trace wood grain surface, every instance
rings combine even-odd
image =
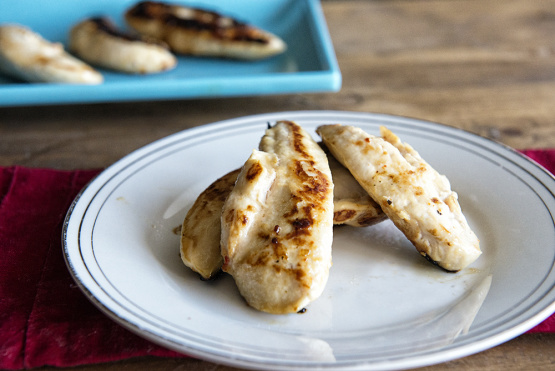
[[[66,169],[106,167],[141,146],[184,129],[220,120],[261,113],[295,110],[341,110],[385,113],[428,120],[467,130],[517,148],[555,148],[555,0],[426,0],[414,1],[392,0],[384,1],[327,0],[322,4],[343,77],[343,86],[339,93],[303,94],[215,99],[163,101],[58,106],[0,107],[0,166],[17,165]],[[526,334],[487,351],[443,364],[427,367],[422,370],[555,370],[555,334]],[[117,363],[70,368],[65,370],[235,370],[231,368],[193,359],[140,358]]]

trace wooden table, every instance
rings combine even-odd
[[[239,116],[277,111],[327,109],[387,113],[429,120],[464,129],[518,148],[555,148],[555,0],[463,0],[379,1],[323,1],[323,6],[343,77],[343,87],[339,93],[308,94],[220,99],[58,106],[0,108],[0,166],[17,165],[66,169],[106,167],[128,153],[152,141],[190,127]],[[484,352],[440,365],[430,366],[424,370],[454,369],[460,370],[481,369],[494,370],[547,369],[555,366],[555,334],[527,334]],[[68,370],[114,370],[118,369],[149,370],[183,369],[192,370],[233,370],[231,368],[191,359],[142,358],[111,364],[72,368]]]

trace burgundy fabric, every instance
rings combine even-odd
[[[544,167],[553,174],[555,174],[555,149],[547,149],[545,150],[526,150],[520,151]],[[535,327],[528,331],[529,333],[546,332],[555,332],[555,314],[553,314],[544,321]]]
[[[61,245],[61,231],[65,215],[74,197],[100,171],[96,170],[61,171],[48,169],[33,169],[22,167],[0,167],[0,369],[16,370],[51,365],[60,367],[113,361],[148,355],[171,357],[183,357],[178,353],[162,348],[131,333],[108,318],[89,302],[73,281],[65,265]],[[550,172],[555,172],[555,150],[529,150],[522,152],[547,168]],[[534,328],[529,332],[555,332],[555,314]]]
[[[138,356],[150,355],[163,356],[179,356],[178,354],[155,345],[129,332],[105,316],[90,303],[74,283],[65,265],[61,245],[61,231],[65,215],[74,197],[99,171],[61,171],[15,167],[7,167],[0,170],[0,369],[19,369],[39,367],[45,365],[66,366],[113,361]]]

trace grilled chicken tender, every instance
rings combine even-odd
[[[191,208],[188,212],[182,224],[180,246],[180,255],[184,264],[199,274],[204,279],[211,279],[219,272],[223,263],[220,246],[221,226],[221,214],[223,205],[229,194],[233,188],[240,171],[240,168],[225,175],[214,182],[204,191],[200,194]]]
[[[145,1],[137,4],[128,10],[125,15],[126,22],[139,33],[164,41],[176,53],[199,56],[220,57],[253,60],[265,58],[279,54],[286,50],[286,44],[277,36],[248,24],[242,23],[231,17],[201,9],[159,2]]]
[[[0,71],[9,76],[29,82],[64,83],[87,84],[102,84],[103,78],[101,74],[88,65],[68,54],[60,43],[53,43],[46,40],[39,34],[26,27],[14,24],[0,26]]]
[[[241,169],[237,169],[216,180],[205,190],[201,193],[187,214],[182,224],[180,246],[180,254],[185,265],[199,274],[205,280],[211,279],[220,271],[223,261],[220,249],[220,235],[221,231],[220,216],[223,204],[233,188]],[[328,159],[334,185],[334,225],[346,224],[356,227],[362,227],[375,224],[387,218],[379,206],[358,183],[344,166],[329,154]]]
[[[382,138],[369,135],[362,130],[351,126],[331,125],[324,125],[317,128],[317,132],[332,153],[353,175],[363,187],[381,207],[384,212],[414,245],[421,254],[447,271],[459,271],[475,261],[481,254],[478,238],[470,228],[460,208],[456,193],[451,191],[448,179],[441,175],[425,162],[413,148],[401,142],[394,134],[384,127],[381,128]]]
[[[355,227],[364,227],[376,224],[388,218],[378,204],[373,200],[352,175],[342,164],[333,157],[325,145],[320,144],[327,156],[332,175],[334,186],[334,224],[339,225],[343,224]]]
[[[266,131],[260,143],[260,151],[255,150],[244,165],[234,188],[225,203],[222,212],[221,252],[224,259],[223,270],[233,276],[241,294],[252,307],[269,313],[280,314],[297,312],[322,294],[327,281],[331,264],[331,249],[333,234],[333,186],[331,174],[325,153],[302,128],[292,122],[282,121]]]
[[[126,34],[119,30],[108,18],[101,17],[97,18],[86,19],[73,27],[70,32],[69,47],[71,51],[84,60],[91,64],[114,70],[135,74],[143,74],[156,73],[174,68],[177,62],[176,58],[164,45]]]

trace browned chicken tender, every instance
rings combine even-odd
[[[267,131],[260,144],[261,151],[255,150],[245,164],[234,188],[223,206],[221,249],[224,262],[222,269],[232,275],[242,295],[250,306],[262,311],[276,314],[295,313],[320,296],[326,285],[331,265],[331,249],[333,234],[333,185],[326,155],[307,133],[295,123],[281,121]]]
[[[221,223],[220,218],[223,205],[234,186],[240,170],[240,168],[225,175],[214,182],[204,191],[200,194],[191,208],[188,212],[182,224],[180,246],[180,255],[184,264],[199,274],[204,279],[211,279],[220,271],[223,261],[220,248]]]
[[[201,56],[234,58],[252,60],[266,58],[284,52],[287,45],[277,36],[261,29],[238,21],[234,18],[211,11],[179,5],[166,4],[161,2],[146,1],[136,4],[125,13],[125,18],[128,24],[139,33],[152,37],[167,43],[172,50],[177,53]]]
[[[461,210],[456,193],[451,190],[448,179],[436,171],[409,145],[400,141],[398,137],[384,127],[381,128],[382,138],[367,134],[362,129],[351,126],[333,125],[318,126],[317,132],[337,160],[347,167],[360,184],[381,207],[384,212],[414,245],[421,255],[449,271],[459,271],[475,261],[481,254],[478,239],[469,226]]]
[[[174,68],[177,63],[175,56],[163,45],[124,33],[120,30],[107,18],[99,17],[86,19],[75,25],[70,31],[69,46],[70,50],[85,61],[94,65],[118,71],[135,74],[146,74],[162,72]]]

